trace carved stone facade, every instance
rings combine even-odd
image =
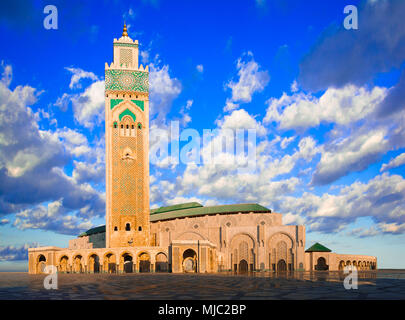
[[[106,172],[106,247],[146,246],[150,244],[149,233],[149,129],[149,102],[148,67],[138,66],[138,41],[134,41],[124,33],[120,39],[114,39],[114,54],[113,61],[109,67],[106,63],[105,78],[105,106]]]

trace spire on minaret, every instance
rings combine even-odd
[[[125,22],[124,23],[124,24],[122,36],[123,36],[126,37],[124,36],[128,37],[127,28]]]

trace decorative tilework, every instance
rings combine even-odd
[[[128,115],[132,117],[133,121],[137,120],[136,119],[136,118],[135,114],[130,111],[129,109],[125,109],[119,116],[119,120],[121,121],[124,116]]]
[[[124,43],[116,43],[112,44],[115,46],[126,47],[133,47],[137,48],[138,46],[138,44]]]
[[[110,108],[112,109],[117,105],[123,101],[123,99],[111,99],[110,102]]]
[[[136,71],[121,70],[107,69],[105,72],[105,90],[132,91],[139,92],[143,92],[147,93],[149,89],[148,72]]]
[[[144,111],[144,101],[140,100],[130,100],[135,104],[143,111]]]

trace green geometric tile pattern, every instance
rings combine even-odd
[[[140,100],[130,100],[135,104],[143,111],[144,111],[144,101]]]
[[[134,122],[135,122],[136,118],[135,114],[132,113],[129,109],[125,109],[119,116],[119,120],[121,121],[121,120],[124,116],[128,115],[132,117]]]
[[[112,44],[115,46],[126,47],[133,47],[137,48],[138,46],[138,44],[122,43],[116,43]]]
[[[110,102],[110,108],[112,109],[117,105],[123,101],[123,99],[111,99]]]
[[[143,92],[147,93],[149,89],[148,72],[137,71],[119,70],[109,69],[105,71],[105,90],[131,91],[139,92]]]

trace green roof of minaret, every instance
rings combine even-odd
[[[315,244],[306,250],[305,252],[330,252],[332,251],[328,248],[319,243],[315,243]]]

